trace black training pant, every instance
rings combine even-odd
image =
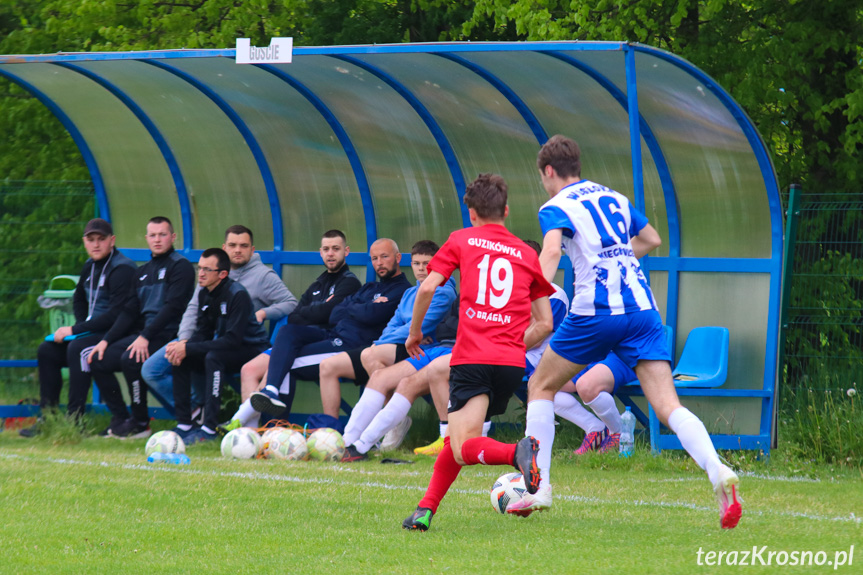
[[[67,409],[69,414],[78,417],[83,415],[91,383],[90,373],[81,370],[81,355],[84,349],[96,345],[101,339],[103,334],[93,334],[83,336],[68,342],[58,343],[51,341],[45,341],[40,344],[37,352],[40,387],[40,408],[58,407],[63,382],[61,370],[64,366],[69,368],[69,394]]]
[[[252,346],[244,345],[235,349],[211,351],[204,356],[186,357],[179,366],[173,366],[173,384],[175,408],[175,416],[178,424],[191,424],[191,391],[192,373],[203,372],[205,376],[204,397],[204,426],[214,431],[219,422],[218,418],[221,407],[222,386],[228,377],[240,371],[242,366],[265,350],[266,346]]]
[[[131,407],[132,417],[141,424],[149,421],[149,415],[147,401],[147,386],[141,375],[143,363],[135,361],[127,348],[139,335],[129,335],[109,345],[105,351],[102,360],[94,359],[91,365],[93,378],[100,391],[103,400],[115,419],[125,419],[129,416],[115,372],[122,371],[127,383],[131,400]],[[158,337],[148,342],[148,352],[152,354],[168,343],[174,337]]]

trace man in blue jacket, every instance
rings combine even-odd
[[[198,282],[199,286],[196,328],[189,340],[176,341],[167,349],[166,356],[173,366],[175,411],[178,424],[175,430],[189,444],[215,439],[221,401],[222,381],[268,347],[268,337],[256,314],[250,295],[243,285],[229,278],[230,260],[227,252],[218,248],[209,248],[202,253],[198,266]],[[204,424],[198,428],[193,428],[191,414],[191,388],[192,374],[196,371],[205,373],[205,389]]]
[[[368,346],[379,336],[394,313],[405,291],[411,286],[399,266],[401,255],[395,242],[391,239],[383,238],[374,242],[370,248],[369,255],[379,281],[369,281],[359,291],[348,297],[333,309],[329,319],[330,329],[289,323],[280,330],[272,350],[265,388],[249,397],[251,405],[256,411],[287,417],[295,391],[292,379],[317,379],[319,363],[325,358],[345,350]],[[280,394],[287,400],[280,399]]]
[[[380,337],[371,346],[358,348],[337,354],[320,362],[320,385],[323,413],[338,418],[341,399],[341,389],[339,378],[353,379],[357,386],[366,386],[371,375],[378,370],[398,363],[408,358],[404,343],[408,336],[414,303],[418,286],[428,275],[426,267],[439,248],[437,244],[429,240],[421,240],[411,248],[411,267],[418,284],[405,292],[399,305]],[[437,291],[423,323],[423,333],[431,339],[437,326],[457,297],[455,282],[451,279]]]

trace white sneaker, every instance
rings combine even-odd
[[[543,484],[535,494],[524,493],[522,498],[509,504],[506,509],[506,513],[526,517],[530,515],[533,511],[542,511],[546,510],[552,506],[552,486],[549,484]]]
[[[393,450],[398,448],[404,440],[412,424],[412,420],[409,416],[405,416],[405,418],[400,422],[384,436],[381,442],[380,449],[383,451]]]
[[[737,495],[737,488],[739,484],[739,479],[735,472],[725,465],[722,465],[719,470],[716,484],[714,486],[714,491],[719,504],[721,519],[721,527],[724,529],[733,529],[738,523],[742,514],[742,508]]]

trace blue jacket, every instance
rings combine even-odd
[[[345,349],[369,346],[379,336],[398,306],[404,292],[411,287],[404,273],[384,281],[374,281],[366,283],[355,293],[346,298],[334,308],[328,321],[335,326],[333,330],[345,343]],[[388,302],[373,303],[380,296],[388,297]]]
[[[384,344],[404,344],[409,334],[415,300],[419,286],[413,286],[405,292],[399,305],[383,332],[382,336],[373,343],[377,345]],[[437,326],[443,318],[452,304],[458,297],[454,280],[450,277],[445,283],[436,289],[431,303],[423,321],[422,331],[424,336],[433,335]]]

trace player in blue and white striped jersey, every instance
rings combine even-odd
[[[634,209],[626,197],[606,187],[581,178],[580,148],[573,140],[558,135],[549,139],[538,154],[537,163],[543,185],[551,199],[540,209],[539,218],[544,236],[540,262],[546,279],[554,278],[564,248],[571,261],[575,275],[575,293],[570,313],[554,335],[529,383],[526,434],[540,441],[537,464],[540,469],[541,481],[538,491],[510,504],[506,512],[523,515],[550,507],[552,502],[549,472],[554,433],[554,395],[561,387],[588,364],[603,360],[611,350],[627,365],[634,368],[646,396],[660,420],[676,433],[685,449],[708,475],[719,503],[722,528],[735,528],[742,512],[736,491],[739,480],[736,474],[721,462],[702,422],[679,402],[671,375],[670,358],[660,316],[638,259],[661,244],[661,238],[645,217]]]

